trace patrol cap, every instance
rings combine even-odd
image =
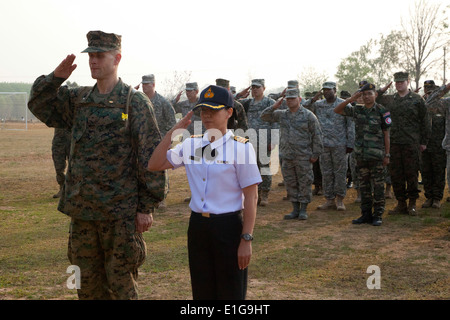
[[[400,82],[409,80],[409,73],[405,72],[398,72],[394,74],[394,81],[396,82]]]
[[[373,84],[368,83],[366,84],[359,89],[359,91],[364,92],[362,91],[367,91],[371,90],[375,91],[376,90],[376,86]]]
[[[253,79],[251,83],[252,86],[265,87],[265,80],[263,79]]]
[[[142,78],[142,83],[145,84],[151,83],[155,83],[155,76],[152,74],[148,74],[150,75],[144,75]]]
[[[233,94],[236,93],[236,87],[234,86],[230,86],[230,89]]]
[[[436,86],[434,81],[432,80],[427,80],[424,82],[424,86],[425,88],[434,87]]]
[[[193,82],[191,83],[186,83],[186,87],[185,90],[188,91],[199,90],[197,82]]]
[[[195,109],[199,107],[207,107],[215,110],[219,110],[228,107],[233,107],[233,100],[232,96],[228,90],[222,87],[210,85],[201,92],[198,103],[194,108]]]
[[[113,50],[121,50],[121,36],[113,33],[107,33],[100,31],[91,31],[86,35],[88,42],[88,47],[81,53],[100,52],[107,52]]]
[[[336,83],[331,81],[328,81],[324,83],[322,87],[322,89],[336,89]]]
[[[287,88],[298,88],[299,86],[299,82],[296,80],[291,80],[287,82],[289,83],[288,84]]]
[[[351,96],[351,94],[347,91],[341,91],[340,93],[340,97],[343,98],[350,98]]]
[[[365,85],[369,83],[368,81],[364,80],[363,80],[359,82],[359,88],[361,88]]]
[[[228,88],[229,88],[230,81],[225,79],[219,78],[217,79],[216,80],[216,85],[221,87]]]
[[[308,99],[313,97],[315,95],[311,92],[306,92],[305,94],[305,98]]]
[[[286,99],[291,98],[296,98],[300,97],[300,93],[299,89],[295,88],[290,88],[286,90],[285,97]]]

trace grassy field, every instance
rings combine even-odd
[[[450,203],[443,203],[442,209],[420,209],[417,217],[384,215],[383,225],[379,228],[368,225],[355,226],[350,223],[352,219],[359,217],[359,205],[354,203],[356,191],[349,188],[345,203],[348,209],[344,212],[314,210],[324,199],[316,196],[309,208],[309,219],[305,221],[284,221],[283,216],[291,210],[290,203],[281,199],[286,193],[278,184],[282,179],[279,171],[274,177],[269,207],[258,208],[252,263],[249,269],[248,299],[280,300],[353,299],[369,300],[394,299],[409,300],[413,299],[430,300],[450,298]],[[28,131],[0,130],[0,299],[14,300],[19,299],[77,299],[76,292],[67,288],[66,283],[69,276],[66,271],[70,264],[66,256],[69,222],[69,218],[56,210],[57,201],[51,197],[57,190],[51,154],[51,142],[53,130],[39,124],[31,124]],[[148,247],[148,259],[140,269],[139,280],[140,299],[173,300],[191,299],[191,293],[187,258],[186,235],[189,213],[188,205],[182,200],[190,194],[184,170],[170,172],[171,191],[167,199],[168,210],[154,214],[155,221],[152,230],[144,234]],[[368,290],[367,281],[372,274],[367,272],[368,266],[379,266],[381,274],[381,289]],[[387,211],[395,205],[395,200],[387,200]],[[425,198],[422,193],[418,205],[419,209]]]

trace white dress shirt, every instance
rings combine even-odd
[[[256,156],[252,144],[236,141],[234,134],[229,130],[225,135],[216,141],[210,143],[207,132],[202,136],[188,138],[182,143],[167,152],[167,158],[174,168],[185,167],[191,192],[190,208],[195,212],[204,213],[222,214],[237,211],[243,209],[243,202],[244,198],[242,189],[263,182],[257,165]],[[205,146],[203,155],[201,149]]]

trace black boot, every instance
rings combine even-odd
[[[308,216],[306,211],[308,204],[309,203],[301,203],[300,205],[300,209],[298,219],[301,220],[307,220],[308,218]]]
[[[352,224],[357,224],[372,223],[372,213],[369,211],[365,211],[367,212],[362,212],[362,216],[357,219],[352,220]]]
[[[300,203],[298,202],[292,202],[293,210],[290,214],[284,216],[285,221],[286,220],[289,220],[293,219],[298,218],[300,210]]]

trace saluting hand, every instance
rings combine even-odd
[[[391,81],[390,83],[381,89],[380,90],[381,93],[383,93],[387,91],[390,86],[391,86],[393,82]]]
[[[66,79],[70,77],[72,73],[76,68],[77,66],[74,62],[76,56],[72,54],[70,54],[62,61],[54,71],[54,76],[58,78],[61,78]]]

